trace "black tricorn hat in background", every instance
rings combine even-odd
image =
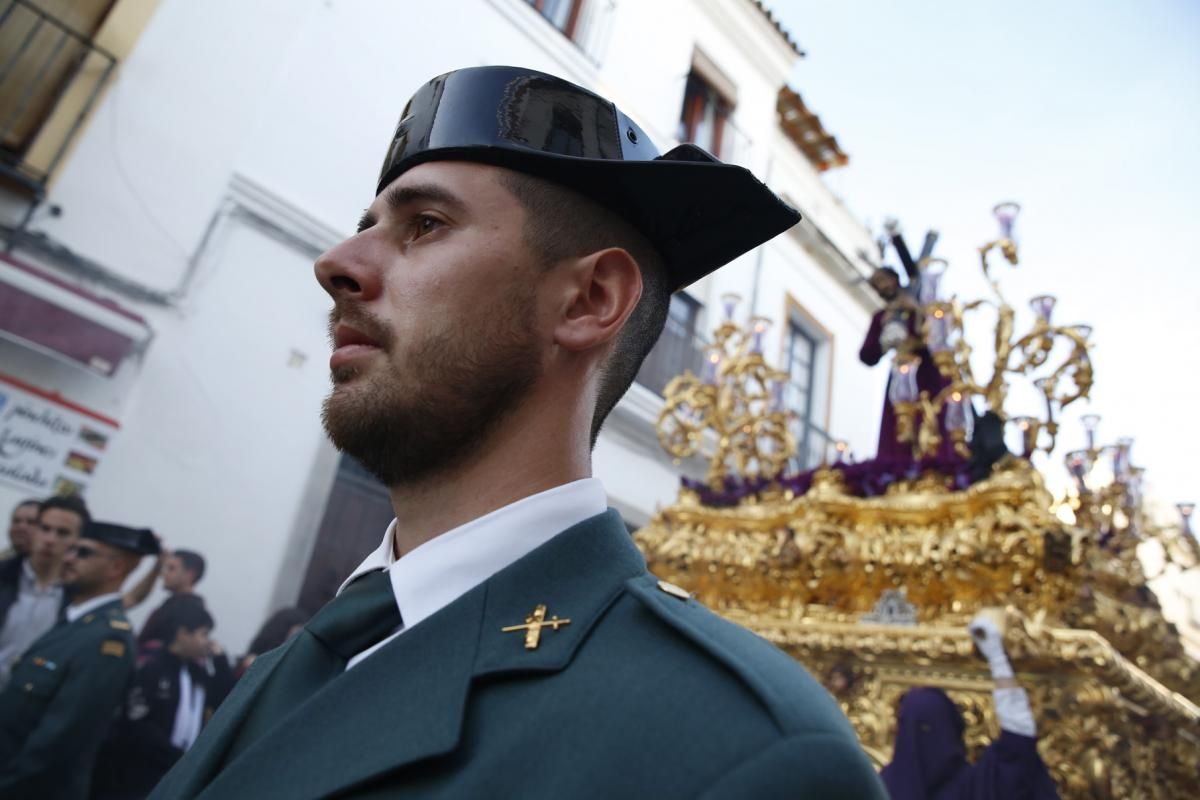
[[[723,163],[694,145],[681,144],[661,156],[648,136],[614,104],[585,89],[554,76],[524,68],[495,66],[462,69],[438,76],[419,89],[406,105],[380,172],[377,194],[404,172],[421,163],[437,160],[475,161],[504,167],[560,183],[598,202],[630,222],[655,245],[666,262],[671,290],[681,289],[796,224],[801,216],[744,168]]]
[[[80,538],[92,539],[126,551],[141,555],[157,555],[160,551],[159,541],[150,529],[130,527],[108,522],[92,521],[85,526]]]

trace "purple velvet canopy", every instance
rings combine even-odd
[[[893,800],[1057,800],[1058,794],[1055,785],[1038,753],[1036,739],[1006,731],[984,750],[974,765],[968,763],[963,738],[964,722],[958,707],[941,689],[919,688],[907,692],[900,704],[893,760],[882,772],[881,776]]]

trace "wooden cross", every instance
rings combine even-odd
[[[508,632],[525,631],[525,650],[536,650],[539,644],[542,628],[548,627],[556,631],[562,626],[570,623],[571,619],[560,619],[556,616],[552,616],[548,621],[546,617],[546,608],[545,604],[538,604],[532,614],[526,617],[525,624],[503,627],[501,632]]]

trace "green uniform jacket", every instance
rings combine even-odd
[[[848,723],[830,696],[791,658],[757,636],[714,615],[697,602],[665,591],[647,570],[619,515],[611,510],[563,532],[337,677],[227,764],[221,762],[238,725],[291,643],[259,658],[197,740],[151,796],[157,800],[364,797],[447,798],[886,798],[884,790]],[[526,649],[525,632],[502,632],[502,627],[522,624],[538,605],[570,623],[555,630],[543,629],[536,649]]]
[[[43,800],[87,798],[96,754],[123,699],[134,669],[134,638],[119,599],[98,607],[72,623],[60,623],[36,641],[13,666],[10,682],[0,694],[0,798]]]

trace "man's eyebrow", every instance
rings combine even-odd
[[[383,198],[385,204],[392,212],[401,212],[408,206],[418,203],[430,203],[444,206],[454,211],[460,212],[466,209],[466,203],[456,195],[443,187],[435,184],[415,184],[404,186],[392,186],[385,190]],[[358,231],[361,232],[377,223],[375,215],[368,209],[359,221]]]

